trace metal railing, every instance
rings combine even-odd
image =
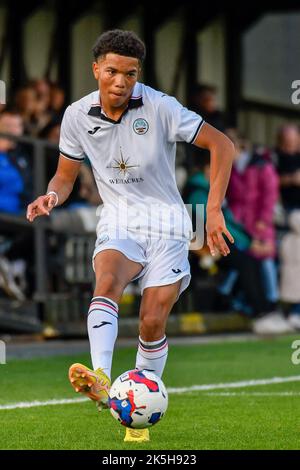
[[[44,302],[47,294],[46,253],[45,247],[46,245],[46,231],[49,226],[49,221],[43,217],[35,221],[31,226],[34,236],[35,264],[35,290],[34,299],[39,302]],[[0,137],[8,138],[20,144],[31,146],[33,159],[33,193],[34,197],[45,193],[46,189],[46,166],[45,155],[46,149],[55,149],[59,153],[57,146],[44,140],[34,138],[25,136],[18,137],[8,134],[0,133]],[[22,230],[30,230],[30,223],[26,219],[26,207],[23,214],[18,216],[0,213],[0,224],[8,224],[12,227],[18,228],[22,227]]]

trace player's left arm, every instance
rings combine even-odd
[[[206,223],[207,241],[210,251],[213,256],[216,254],[216,250],[225,256],[231,252],[223,236],[224,233],[230,242],[234,244],[234,239],[226,227],[224,217],[221,209],[229,181],[235,151],[233,142],[225,135],[207,123],[204,123],[199,133],[194,142],[195,145],[201,148],[208,149],[210,152],[210,189],[208,197],[206,212],[207,214]]]

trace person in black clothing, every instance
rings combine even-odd
[[[278,134],[277,147],[275,151],[275,154],[278,171],[280,176],[281,198],[283,206],[287,211],[289,211],[300,208],[300,159],[299,142],[300,140],[298,128],[294,125],[285,125],[279,129]]]
[[[191,102],[190,109],[201,115],[206,122],[224,133],[225,127],[225,120],[222,112],[218,109],[217,100],[217,89],[215,86],[203,84],[198,84],[194,89],[191,96]]]

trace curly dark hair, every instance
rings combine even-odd
[[[118,29],[114,29],[105,32],[98,37],[95,44],[92,49],[94,57],[96,61],[99,57],[108,53],[113,53],[118,54],[124,56],[138,58],[141,62],[144,60],[146,52],[145,45],[141,39],[132,31],[126,31]]]

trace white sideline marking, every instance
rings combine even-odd
[[[205,396],[210,396],[231,397],[241,397],[248,396],[246,397],[257,396],[263,396],[261,397],[268,396],[300,396],[300,392],[292,392],[287,391],[283,392],[214,392],[204,393]]]
[[[63,399],[56,399],[44,401],[40,401],[24,402],[14,403],[6,405],[0,405],[0,411],[3,410],[9,410],[21,408],[29,408],[46,406],[57,405],[71,404],[84,402],[89,400],[88,398],[82,397],[83,398]]]
[[[262,385],[266,385],[283,383],[300,381],[300,376],[292,376],[288,377],[275,377],[268,379],[263,379],[244,381],[228,383],[211,384],[203,385],[196,385],[188,387],[176,388],[168,388],[168,392],[173,394],[177,393],[181,394],[182,393],[197,391],[203,391],[220,389],[227,388],[238,388],[255,386]]]
[[[263,379],[244,381],[228,383],[210,384],[196,385],[188,387],[176,388],[167,388],[169,394],[180,394],[188,392],[202,391],[222,389],[233,388],[239,388],[263,385],[280,384],[280,383],[295,382],[300,381],[300,376],[291,376],[287,377],[275,377],[268,379]],[[37,401],[13,403],[5,405],[0,405],[0,410],[8,410],[28,408],[47,406],[57,405],[74,404],[89,401],[89,399],[84,397],[80,398],[66,399],[56,399],[44,401]],[[275,395],[282,396],[289,395],[300,395],[300,393],[288,392],[260,392],[247,393],[250,395],[266,396]],[[236,393],[232,392],[220,392],[218,393],[210,393],[204,395],[235,396],[247,395],[243,392]]]

